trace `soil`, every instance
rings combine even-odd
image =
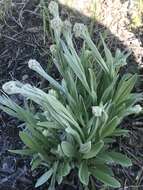
[[[27,63],[29,59],[33,58],[38,60],[46,68],[49,55],[48,48],[51,41],[47,35],[47,43],[44,45],[43,36],[42,19],[40,13],[39,1],[15,1],[11,7],[5,13],[4,17],[1,21],[0,26],[0,86],[4,83],[10,80],[19,80],[26,83],[26,82],[37,85],[40,85],[40,77],[33,72],[28,69]],[[18,155],[12,154],[7,151],[10,149],[19,149],[23,147],[23,145],[19,138],[19,132],[21,123],[17,119],[13,118],[2,112],[0,112],[0,177],[0,190],[35,190],[34,185],[36,176],[40,175],[37,172],[31,173],[30,168],[30,158],[22,157]],[[14,101],[21,105],[23,101],[22,97],[18,96],[13,96]]]
[[[28,69],[27,64],[28,60],[32,58],[37,59],[42,64],[45,69],[49,69],[50,74],[55,78],[59,78],[57,71],[53,66],[47,64],[50,59],[49,46],[51,43],[51,39],[50,35],[46,34],[46,44],[44,41],[43,34],[43,25],[40,10],[39,0],[32,1],[28,0],[15,0],[5,13],[4,17],[0,22],[0,86],[7,81],[14,79],[40,86],[43,85],[43,79],[41,84],[41,78],[33,72]],[[22,157],[8,152],[9,149],[18,149],[23,147],[23,145],[19,138],[19,131],[22,127],[22,123],[15,118],[11,117],[4,113],[0,111],[0,183],[0,190],[35,190],[34,185],[35,181],[40,175],[39,171],[30,172],[30,158]],[[120,127],[130,129],[130,135],[126,138],[118,139],[114,146],[127,154],[133,161],[133,166],[125,169],[119,167],[113,168],[117,177],[122,184],[122,189],[131,190],[135,189],[139,190],[143,189],[143,142],[142,138],[143,132],[142,128],[143,122],[142,116],[126,118]],[[100,23],[95,22],[94,41],[98,41],[99,31],[107,30],[115,39],[114,43],[108,40],[108,42],[113,50],[114,51],[117,46],[126,49],[125,45],[114,35],[111,32],[107,27]],[[73,21],[83,21],[90,24],[91,20],[87,17],[64,7],[61,12],[63,17],[68,17]],[[78,186],[72,187],[65,185],[61,185],[57,190],[78,190]],[[22,106],[23,100],[21,96],[12,96],[12,99]],[[135,72],[133,64],[130,61],[130,65],[126,69],[132,68]],[[135,91],[141,91],[140,84],[138,84]],[[130,59],[134,63],[134,56],[132,55]],[[46,190],[48,187],[42,187],[41,190]],[[100,189],[98,185],[96,189]],[[47,85],[44,80],[44,85]]]

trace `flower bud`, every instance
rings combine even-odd
[[[92,52],[89,50],[85,50],[85,54],[87,58],[88,57],[92,55]]]
[[[138,114],[142,111],[142,107],[138,104],[133,107],[131,109],[132,112]]]
[[[70,33],[71,31],[72,25],[70,21],[66,20],[65,20],[63,24],[63,33],[66,32]]]
[[[49,92],[49,94],[57,98],[58,98],[58,94],[57,93],[54,89],[50,89]]]
[[[57,45],[53,44],[50,46],[50,50],[52,54],[52,55],[56,55],[56,46]]]
[[[63,91],[63,89],[59,83],[54,79],[46,73],[39,63],[39,62],[36,61],[36,60],[30,59],[32,60],[29,60],[28,64],[29,68],[35,71],[47,80],[48,80],[51,85],[60,90]]]
[[[51,15],[53,15],[55,17],[59,16],[59,9],[58,5],[55,1],[51,1],[49,4],[48,8]]]
[[[61,34],[61,29],[62,31],[63,24],[62,20],[58,17],[55,17],[55,18],[51,20],[51,23],[50,21],[51,27],[52,29],[60,34]]]
[[[46,73],[41,66],[39,62],[34,59],[30,59],[28,63],[28,67],[33,70],[35,71],[42,76],[45,77]]]
[[[23,85],[23,84],[18,81],[8,81],[10,82],[6,82],[2,87],[2,88],[4,91],[5,92],[8,94],[15,94],[20,93],[21,89]]]
[[[92,112],[96,117],[100,117],[102,115],[103,109],[102,107],[98,106],[93,106],[92,108]]]
[[[49,133],[49,131],[45,129],[46,130],[43,130],[42,134],[46,137],[48,137]]]
[[[87,31],[88,31],[86,26],[84,24],[80,23],[75,23],[74,27],[73,28],[73,32],[74,30],[75,37],[79,37],[84,38],[85,34],[86,36]]]
[[[42,68],[39,62],[34,59],[30,59],[28,63],[28,67],[33,70],[38,71],[36,70],[40,68],[41,69]]]

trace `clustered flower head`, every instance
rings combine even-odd
[[[88,32],[87,26],[83,25],[85,24],[80,23],[76,23],[73,28],[73,29],[75,36],[75,37],[79,37],[84,38],[85,34],[86,36],[87,30]]]
[[[24,84],[18,81],[8,81],[10,82],[6,82],[2,87],[2,88],[4,91],[5,92],[8,94],[12,95],[13,94],[21,94],[21,92],[24,96],[24,94],[29,92],[30,90],[31,92],[32,86],[29,84]]]
[[[58,5],[55,1],[51,1],[49,4],[48,8],[50,13],[53,17],[53,18],[50,22],[51,28],[53,29],[59,39],[59,37],[62,31],[63,25],[63,23],[59,16],[59,9]]]
[[[117,49],[115,53],[115,59],[114,57],[115,61],[115,64],[118,65],[123,66],[127,65],[127,60],[126,62],[127,57],[131,54],[130,53],[129,51],[128,54],[126,56],[122,53],[124,52],[119,51],[121,50],[117,48]]]
[[[58,17],[59,15],[59,9],[58,5],[55,1],[51,1],[49,4],[48,8],[51,15],[53,15],[53,17]]]
[[[56,17],[52,19],[50,23],[51,24],[51,28],[59,33],[61,33],[63,25],[63,24],[62,20],[58,17]]]
[[[66,20],[65,20],[63,24],[63,32],[65,33],[69,33],[70,34],[71,33],[72,25],[70,21]]]
[[[49,94],[57,98],[58,98],[58,95],[56,91],[52,89],[50,89],[49,92]]]
[[[30,59],[28,62],[28,67],[32,70],[36,71],[38,73],[43,76],[44,75],[45,77],[46,73],[43,68],[42,68],[40,64],[37,60],[33,59]]]
[[[48,95],[41,90],[29,84],[23,84],[18,81],[10,81],[6,83],[2,86],[2,87],[4,91],[5,92],[10,95],[15,94],[21,94],[26,98],[30,99],[34,101],[40,105],[43,105],[45,101],[45,99],[47,96]]]
[[[138,114],[142,111],[142,107],[138,104],[136,105],[132,108],[132,112]]]
[[[21,91],[21,87],[22,89],[23,84],[18,81],[8,81],[10,82],[6,82],[2,87],[2,88],[4,91],[5,92],[8,94],[12,95],[13,94],[20,93]]]
[[[37,71],[37,69],[41,68],[41,67],[40,63],[36,60],[34,59],[30,59],[28,63],[28,67],[33,70]]]
[[[53,44],[50,46],[50,50],[52,54],[52,55],[56,55],[56,46],[57,45]]]
[[[103,107],[99,106],[93,106],[92,109],[93,116],[94,115],[97,117],[101,117],[103,112]]]

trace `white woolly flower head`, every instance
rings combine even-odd
[[[33,90],[34,87],[30,84],[24,84],[22,87],[23,90],[26,91]]]
[[[31,69],[36,71],[37,69],[41,68],[41,66],[39,62],[34,59],[30,59],[28,62],[28,67]]]
[[[53,96],[57,98],[58,98],[58,94],[57,93],[54,89],[50,89],[48,94]]]
[[[127,60],[126,62],[128,55],[129,57],[130,53],[129,51],[126,55],[122,52],[121,51],[120,49],[117,49],[115,53],[115,59],[114,57],[115,61],[115,64],[118,66],[122,66],[127,65]]]
[[[51,1],[49,4],[48,8],[51,15],[53,15],[55,17],[59,16],[59,10],[58,3],[54,2],[56,1]]]
[[[139,114],[142,110],[142,107],[138,104],[136,105],[132,108],[131,108],[133,113]]]
[[[87,26],[83,25],[85,24],[79,23],[75,23],[74,27],[73,28],[73,32],[74,30],[75,37],[79,37],[84,38],[85,34],[86,36],[87,30],[88,32]]]
[[[72,25],[70,21],[66,20],[65,20],[63,24],[63,35],[66,31],[66,33],[70,33],[72,28]]]
[[[51,28],[55,31],[59,32],[57,33],[61,33],[61,32],[63,25],[63,23],[61,19],[58,17],[56,17],[52,19],[50,23],[51,24]]]
[[[92,112],[96,117],[100,117],[101,116],[103,111],[103,107],[99,106],[93,106],[92,108]]]
[[[92,52],[89,50],[85,50],[85,54],[87,57],[92,55]]]
[[[22,89],[23,84],[18,81],[8,81],[10,82],[6,82],[2,87],[2,90],[3,88],[4,92],[6,92],[6,93],[11,95],[12,94],[16,94],[21,92],[21,87]]]
[[[50,50],[53,55],[57,54],[56,53],[56,46],[57,45],[53,44],[50,46]]]

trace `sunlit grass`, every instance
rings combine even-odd
[[[143,0],[136,0],[134,6],[135,11],[133,13],[131,19],[131,26],[132,28],[136,28],[142,26],[143,26],[142,18],[143,16]]]
[[[12,1],[10,0],[0,0],[0,20],[3,20],[5,17],[6,13],[10,10],[12,3]]]
[[[59,0],[59,4],[60,3],[69,7],[70,8],[74,9],[78,11],[86,16],[93,17],[95,17],[97,8],[97,4],[98,0],[77,0],[79,1],[75,0]]]

